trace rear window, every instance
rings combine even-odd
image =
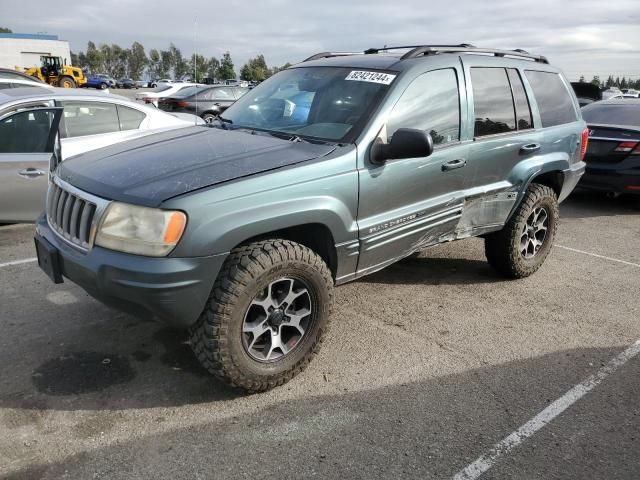
[[[570,94],[559,74],[555,73],[528,70],[524,72],[532,88],[539,110],[543,127],[550,127],[573,122],[578,119],[576,111]]]
[[[640,127],[640,104],[634,105],[591,104],[582,108],[582,115],[584,120],[589,123],[596,124],[619,125],[624,125]]]

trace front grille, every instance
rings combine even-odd
[[[83,249],[88,249],[90,245],[91,235],[91,230],[96,210],[96,205],[89,201],[71,193],[61,187],[52,181],[49,185],[47,201],[47,216],[49,225],[61,236],[69,242]]]

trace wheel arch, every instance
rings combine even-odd
[[[234,248],[258,241],[270,239],[279,239],[293,241],[309,248],[319,255],[325,262],[329,268],[335,281],[336,277],[338,264],[336,247],[333,235],[329,227],[322,223],[307,223],[305,224],[297,225],[276,229],[256,235],[238,243]]]

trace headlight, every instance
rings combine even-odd
[[[186,215],[182,212],[143,207],[118,202],[114,202],[109,206],[96,235],[95,244],[110,249],[134,254],[159,257],[167,255],[175,246],[183,234],[187,219]]]

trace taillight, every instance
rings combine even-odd
[[[614,151],[618,153],[633,153],[635,154],[640,153],[640,150],[638,150],[638,142],[632,141],[626,141],[624,142],[620,142]]]
[[[589,136],[589,129],[585,128],[582,133],[581,139],[580,160],[583,161],[585,157],[587,151]]]
[[[176,106],[181,107],[188,107],[189,105],[189,103],[185,101],[176,101],[175,104]]]

